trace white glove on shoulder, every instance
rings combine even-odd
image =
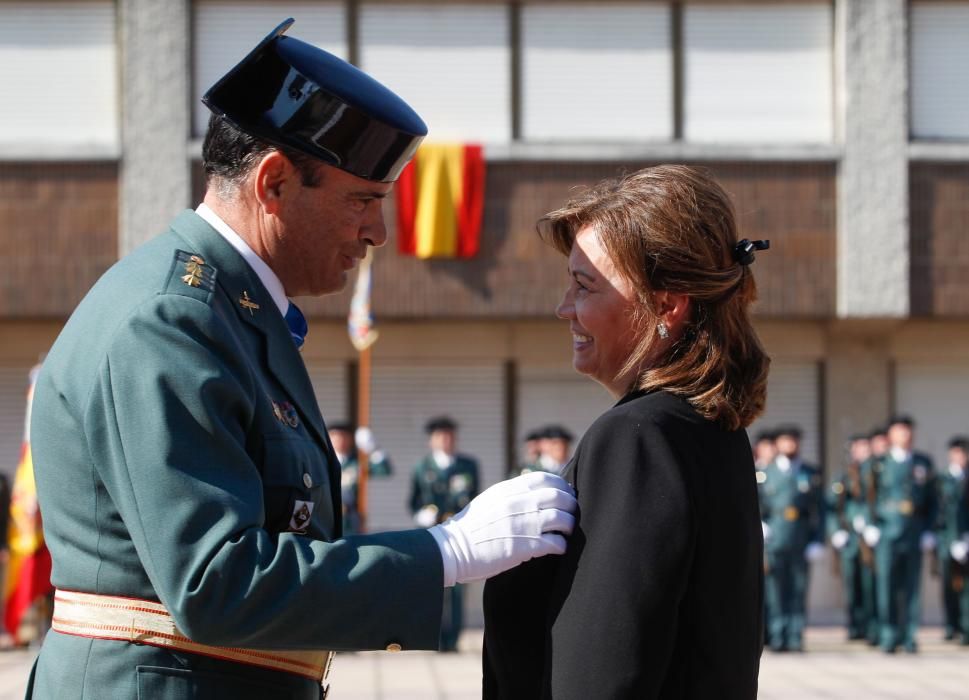
[[[961,564],[965,564],[969,559],[969,543],[963,540],[956,540],[951,543],[949,550],[952,559]]]
[[[771,528],[766,521],[762,521],[763,541],[767,542],[770,537],[771,533]]]
[[[930,552],[936,548],[937,544],[937,540],[933,532],[929,531],[926,531],[922,533],[920,540],[920,549],[924,552]]]
[[[823,559],[825,551],[824,545],[818,542],[812,542],[807,545],[804,555],[806,562],[815,563]]]
[[[578,504],[570,486],[561,477],[543,472],[534,472],[498,483],[484,491],[455,516],[429,530],[438,543],[442,553],[445,586],[489,578],[531,559],[549,554],[564,554],[566,550],[565,536],[572,533],[575,523],[574,513]]]
[[[375,451],[377,447],[373,433],[369,427],[361,426],[356,429],[354,436],[357,450],[366,454],[369,454]]]
[[[837,550],[843,549],[848,543],[850,536],[848,532],[842,529],[839,529],[832,534],[830,540],[833,547]]]
[[[867,525],[863,531],[863,539],[869,547],[875,547],[878,543],[880,539],[881,533],[879,528],[873,525]]]
[[[422,507],[414,515],[414,522],[420,527],[425,528],[429,528],[433,526],[437,523],[437,519],[438,509],[432,505]]]

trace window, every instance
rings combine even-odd
[[[833,139],[832,69],[832,9],[830,3],[788,3],[784,4],[689,4],[684,11],[684,138],[690,142],[827,142]]]
[[[289,31],[294,37],[320,47],[342,58],[347,58],[346,23],[344,3],[312,1],[266,2],[243,0],[208,0],[195,3],[195,40],[193,86],[194,132],[198,136],[204,135],[211,111],[201,103],[201,97],[214,83],[243,58],[264,37],[286,18],[293,17],[297,21]]]
[[[118,75],[114,2],[105,1],[65,2],[36,1],[32,2],[0,2],[0,105],[0,142],[22,145],[37,144],[66,153],[76,147],[117,150],[119,146]]]
[[[429,139],[493,142],[508,142],[511,138],[509,11],[505,4],[389,4],[369,2],[361,5],[360,26],[361,67],[390,88],[415,108],[429,126]]]
[[[914,138],[943,139],[969,139],[969,39],[969,3],[934,2],[913,4],[911,8],[911,71],[911,131]]]
[[[607,3],[591,5],[537,3],[524,6],[522,16],[522,129],[525,140],[553,140],[576,139],[605,141],[640,140],[670,140],[673,135],[672,61],[669,6],[660,4]]]

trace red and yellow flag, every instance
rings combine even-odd
[[[39,366],[31,370],[28,390],[24,437],[11,495],[10,520],[8,533],[9,559],[5,592],[5,627],[15,638],[23,615],[36,600],[50,591],[51,558],[44,541],[33,470],[29,434],[32,399]]]
[[[431,143],[422,145],[414,158],[403,171],[396,185],[396,193],[399,253],[425,258],[472,257],[478,253],[484,204],[485,164],[482,146],[478,144]]]

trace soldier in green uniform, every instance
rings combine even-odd
[[[862,537],[865,525],[870,521],[869,490],[863,467],[871,456],[868,436],[860,434],[851,437],[848,448],[849,458],[845,470],[831,481],[827,512],[828,530],[831,544],[836,551],[838,568],[842,580],[846,607],[848,638],[852,640],[871,639],[877,634],[877,612],[873,577],[869,575],[874,567],[874,553]]]
[[[528,432],[524,438],[523,451],[523,460],[516,466],[512,466],[508,473],[508,478],[538,471],[537,463],[541,453],[540,447],[542,436],[542,429],[535,429]]]
[[[479,470],[477,461],[471,457],[456,452],[458,424],[446,415],[429,420],[426,426],[430,451],[414,468],[409,505],[415,521],[420,527],[431,527],[446,520],[466,506],[477,495],[479,488]],[[463,588],[455,585],[445,593],[444,614],[441,627],[440,651],[455,652],[463,625]]]
[[[341,468],[341,485],[343,524],[344,536],[362,533],[360,514],[358,508],[359,452],[368,456],[367,478],[380,478],[390,476],[393,470],[391,461],[385,451],[377,447],[372,431],[366,427],[355,428],[349,423],[334,423],[329,426],[329,436]]]
[[[821,472],[817,467],[804,463],[799,456],[801,431],[796,425],[780,426],[774,434],[778,455],[765,471],[760,488],[761,513],[764,533],[766,563],[765,594],[770,622],[768,642],[773,651],[802,651],[804,631],[809,562],[818,561],[823,555],[823,492]]]
[[[214,112],[202,150],[207,182],[203,206],[180,214],[164,232],[113,266],[79,304],[48,355],[36,384],[31,426],[35,476],[56,593],[53,623],[28,682],[27,696],[36,700],[139,699],[321,700],[332,649],[433,649],[439,644],[442,588],[495,575],[531,557],[563,552],[576,502],[561,478],[535,473],[495,485],[454,518],[430,529],[342,538],[340,470],[299,349],[309,329],[289,296],[336,293],[368,248],[387,241],[380,204],[427,129],[401,98],[352,66],[315,47],[284,35],[292,19],[275,30],[207,93],[205,101]]]
[[[920,620],[920,580],[923,553],[932,551],[937,546],[932,530],[936,520],[937,497],[932,460],[925,454],[913,452],[914,423],[910,417],[901,415],[891,418],[888,428],[889,449],[874,472],[877,496],[874,522],[865,533],[866,540],[876,548],[877,597],[881,630],[880,645],[886,653],[894,653],[900,645],[909,653],[917,652],[916,635]]]
[[[964,644],[969,644],[969,611],[966,604],[968,583],[967,579],[967,545],[969,541],[969,480],[966,473],[969,462],[969,437],[959,436],[951,440],[948,447],[948,468],[938,475],[938,495],[939,501],[937,527],[938,551],[944,611],[945,635],[946,640],[958,639]]]

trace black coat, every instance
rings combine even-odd
[[[745,431],[726,431],[698,415],[686,401],[663,392],[630,394],[589,428],[565,474],[578,492],[580,515],[565,556],[537,559],[487,581],[484,595],[485,634],[483,696],[505,700],[598,700],[636,698],[747,700],[755,699],[762,640],[763,546],[752,454]]]

